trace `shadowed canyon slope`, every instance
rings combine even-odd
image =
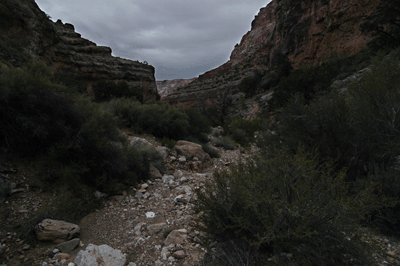
[[[230,60],[223,65],[202,75],[195,81],[180,88],[163,99],[172,104],[183,107],[211,105],[218,103],[217,99],[227,92],[232,95],[239,92],[238,86],[243,79],[253,75],[257,70],[266,71],[272,68],[277,55],[282,54],[286,56],[295,68],[305,64],[319,64],[333,53],[341,55],[351,55],[360,51],[373,38],[360,32],[360,26],[367,16],[375,11],[379,1],[363,0],[304,0],[300,1],[288,0],[274,0],[261,10],[253,21],[251,30],[244,35],[240,43],[236,45],[230,56]]]
[[[135,61],[120,58],[112,56],[110,47],[97,46],[94,42],[82,38],[80,34],[75,32],[73,25],[69,24],[64,24],[60,21],[53,23],[44,12],[40,10],[34,0],[1,0],[0,5],[0,60],[4,60],[16,66],[23,65],[29,57],[38,58],[53,68],[86,83],[90,87],[92,83],[101,80],[123,81],[143,91],[145,98],[158,97],[154,75],[154,67]]]

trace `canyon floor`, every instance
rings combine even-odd
[[[205,183],[213,178],[213,173],[217,170],[227,169],[231,165],[243,159],[249,158],[249,151],[239,150],[226,150],[218,148],[222,158],[215,158],[207,165],[194,171],[190,169],[188,162],[180,162],[175,156],[168,156],[164,162],[167,170],[163,178],[151,180],[125,191],[122,195],[113,196],[104,201],[102,207],[82,219],[79,224],[81,229],[80,238],[81,245],[70,253],[70,258],[62,262],[55,256],[56,244],[20,238],[18,225],[32,217],[43,206],[54,198],[54,193],[31,189],[28,185],[32,177],[30,173],[34,166],[28,161],[13,161],[1,162],[4,170],[2,174],[7,176],[19,191],[8,197],[5,203],[0,205],[0,244],[4,247],[0,254],[0,265],[68,265],[76,257],[77,253],[89,244],[101,245],[105,244],[126,254],[128,263],[139,266],[150,265],[215,265],[212,258],[217,256],[218,241],[204,232],[205,227],[200,221],[194,210],[194,203],[196,199],[195,190],[204,187]],[[400,265],[400,239],[378,234],[365,229],[365,241],[374,244],[374,255],[378,265]],[[167,239],[168,234],[175,230],[182,232],[182,239]],[[275,263],[274,257],[261,258],[262,265],[280,265]],[[160,145],[153,137],[145,138],[154,145]],[[238,263],[225,265],[248,265]]]

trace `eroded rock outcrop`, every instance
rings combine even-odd
[[[89,89],[93,82],[100,80],[124,81],[142,91],[145,99],[158,97],[157,89],[154,76],[154,67],[143,63],[112,56],[110,47],[98,46],[93,42],[82,38],[80,34],[76,33],[73,25],[59,21],[53,23],[45,13],[40,10],[34,0],[1,0],[0,5],[0,60],[4,60],[18,66],[23,65],[31,57],[40,59],[53,68],[86,83]]]
[[[192,78],[194,79],[180,79],[168,80],[158,81],[156,82],[157,88],[159,94],[161,99],[162,99],[172,93],[179,88],[186,85],[191,82],[195,80],[197,78]]]
[[[337,54],[350,55],[360,51],[371,40],[371,36],[363,34],[360,30],[360,26],[364,19],[375,10],[380,1],[362,0],[304,0],[300,1],[286,0],[273,0],[266,7],[261,9],[253,21],[251,30],[244,35],[240,43],[236,45],[230,56],[230,60],[223,65],[202,75],[196,80],[187,85],[182,87],[164,99],[165,101],[181,107],[198,106],[207,106],[217,104],[226,92],[234,98],[239,92],[238,86],[241,80],[254,74],[257,70],[268,71],[271,67],[275,57],[279,54],[286,55],[295,68],[305,64],[319,64],[325,58],[336,52]]]

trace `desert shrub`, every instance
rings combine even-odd
[[[255,72],[254,75],[247,77],[242,80],[239,85],[240,90],[245,93],[247,97],[251,97],[252,96],[256,93],[259,86],[262,80],[263,76],[260,72]]]
[[[202,219],[211,233],[222,238],[240,238],[257,248],[270,251],[275,254],[286,253],[293,253],[293,265],[368,265],[371,257],[361,243],[355,236],[357,231],[355,221],[359,221],[370,208],[369,204],[375,200],[370,196],[370,189],[357,192],[357,196],[349,196],[349,184],[345,182],[346,177],[345,170],[336,171],[332,163],[320,163],[316,155],[299,150],[295,155],[283,150],[266,150],[251,163],[238,165],[231,168],[229,172],[220,172],[215,175],[215,180],[207,185],[205,190],[198,192],[197,211],[203,211]]]
[[[275,88],[273,97],[270,102],[271,110],[284,106],[290,98],[291,99],[296,94],[302,94],[307,102],[311,100],[319,93],[326,90],[331,84],[333,80],[340,72],[340,63],[338,59],[334,58],[325,61],[321,66],[306,66],[291,72],[288,76],[281,79],[277,87]]]
[[[226,136],[222,137],[221,137],[214,139],[213,138],[212,144],[216,147],[222,147],[227,150],[233,150],[235,149],[235,145],[233,141],[230,137]]]
[[[218,243],[215,247],[211,248],[211,251],[206,253],[203,260],[203,265],[226,266],[248,266],[263,265],[259,261],[260,253],[255,250],[252,246],[247,243],[243,241],[239,241],[235,239],[231,239],[222,243]]]
[[[161,138],[165,137],[177,140],[182,139],[186,136],[189,125],[188,117],[182,110],[162,102],[146,104],[142,105],[143,111],[139,121],[139,125],[144,131],[152,134],[156,137]]]
[[[205,144],[202,144],[202,147],[205,152],[209,154],[211,158],[219,158],[221,157],[217,149],[214,148],[209,145]]]
[[[0,145],[5,146],[14,151],[26,153],[40,153],[46,150],[56,142],[69,137],[78,130],[83,118],[76,106],[65,93],[67,89],[51,82],[52,76],[49,69],[42,63],[30,63],[24,68],[19,69],[2,67],[0,77]]]
[[[247,119],[242,118],[238,116],[233,116],[226,121],[223,127],[225,134],[229,136],[236,142],[246,147],[250,142],[254,140],[254,136],[256,131],[264,131],[266,128],[266,122],[263,118]]]
[[[207,118],[200,110],[193,108],[188,108],[190,109],[185,109],[184,111],[188,118],[189,123],[188,134],[187,132],[188,135],[196,138],[201,142],[206,143],[208,140],[207,134],[211,133],[212,129],[211,128],[211,123]]]
[[[161,142],[162,146],[165,146],[169,148],[170,149],[174,148],[177,142],[176,140],[169,139],[165,137],[164,136]]]
[[[105,109],[106,109],[112,114],[118,118],[117,122],[120,127],[129,127],[136,130],[138,134],[139,133],[143,133],[139,127],[139,121],[143,111],[142,106],[139,102],[131,99],[125,98],[119,98],[117,99],[113,99],[108,102],[103,103]]]
[[[400,153],[400,120],[399,116],[400,106],[400,95],[398,91],[400,83],[399,51],[395,51],[388,56],[382,55],[374,59],[370,70],[364,72],[361,79],[349,85],[347,91],[342,92],[334,91],[308,102],[303,96],[296,96],[282,109],[278,112],[277,117],[279,124],[276,128],[277,134],[268,138],[269,145],[284,146],[295,153],[299,145],[309,150],[317,149],[324,160],[336,160],[339,168],[347,167],[348,171],[348,181],[355,182],[373,175],[377,182],[384,184],[396,169],[397,158]],[[400,218],[390,210],[397,210],[399,206],[393,205],[379,210],[380,224],[392,225],[392,229],[399,228]],[[397,203],[400,199],[397,194],[392,192],[389,186],[382,186],[382,193],[391,197],[393,203]],[[391,178],[392,187],[397,187],[400,180]],[[387,223],[382,220],[387,215]]]
[[[104,104],[104,108],[119,118],[118,122],[120,126],[126,126],[131,128],[138,133],[147,133],[152,134],[160,139],[164,138],[176,140],[183,139],[187,139],[189,136],[202,142],[207,142],[208,139],[206,134],[211,132],[210,122],[198,111],[194,109],[189,109],[185,110],[177,108],[162,102],[151,102],[143,104],[137,101],[127,98],[120,98],[118,99],[114,99]]]
[[[54,83],[51,71],[43,63],[31,63],[20,69],[2,67],[0,71],[0,145],[7,147],[10,151],[31,156],[43,158],[38,165],[38,183],[45,187],[55,188],[64,187],[73,190],[85,190],[84,186],[110,192],[118,191],[123,185],[132,184],[147,176],[148,163],[152,155],[136,150],[129,146],[121,136],[117,127],[117,118],[102,106],[81,95],[76,94],[64,86]]]
[[[85,117],[79,129],[73,136],[53,145],[43,159],[43,163],[39,169],[41,178],[46,183],[51,187],[58,182],[62,182],[65,186],[76,189],[79,184],[84,184],[93,188],[110,193],[118,192],[125,185],[131,185],[147,177],[149,157],[145,152],[135,150],[120,136],[113,116],[96,103],[92,103],[88,98],[76,103],[80,108],[80,112]]]

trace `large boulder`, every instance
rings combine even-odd
[[[81,250],[77,255],[74,262],[77,266],[124,266],[126,263],[126,255],[121,252],[120,250],[114,249],[107,245],[103,245],[97,246],[90,243],[85,250]]]
[[[174,149],[176,149],[178,153],[183,154],[186,158],[190,159],[194,159],[192,158],[197,157],[201,162],[205,162],[210,161],[210,156],[203,150],[201,145],[191,142],[183,140],[179,140],[175,146]]]
[[[70,223],[63,221],[49,219],[45,219],[35,227],[35,232],[38,239],[42,241],[51,241],[55,243],[60,243],[65,242],[79,235],[80,231],[80,227],[78,225]]]
[[[136,137],[135,137],[131,140],[130,145],[139,150],[147,150],[151,151],[155,150],[154,146],[149,142],[145,139],[140,138]]]

